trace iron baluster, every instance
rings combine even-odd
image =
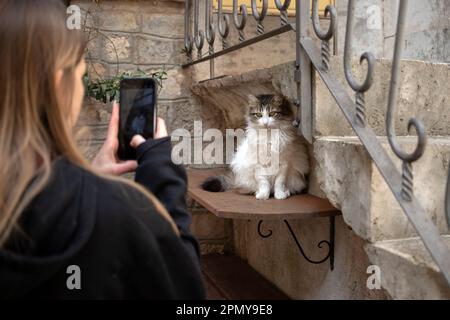
[[[252,12],[253,16],[257,22],[257,34],[260,35],[264,33],[264,28],[263,21],[267,14],[268,6],[268,0],[260,0],[262,3],[262,8],[261,13],[259,13],[257,5],[257,0],[252,0],[251,3]]]
[[[223,50],[217,51],[211,56],[206,56],[200,59],[197,59],[189,63],[183,64],[182,67],[185,68],[197,64],[207,61],[211,59],[219,57],[227,54],[241,49],[256,43],[260,42],[278,35],[292,31],[295,31],[295,24],[288,24],[288,25],[277,28],[273,30],[268,31],[261,35],[256,36],[231,46]]]
[[[241,4],[239,7],[239,12],[240,12],[242,16],[240,20],[239,21],[238,12],[238,0],[233,0],[233,18],[234,24],[238,31],[239,35],[239,42],[241,42],[245,40],[245,36],[244,29],[246,24],[247,18],[247,9],[245,4]]]
[[[215,33],[216,33],[214,25],[211,21],[211,4],[212,6],[211,0],[207,0],[205,1],[206,5],[205,10],[206,11],[205,28],[206,32],[205,32],[207,43],[208,41],[209,47],[209,53],[210,55],[214,53],[214,51]]]
[[[412,163],[420,158],[423,154],[426,143],[426,136],[424,124],[415,118],[411,118],[408,122],[408,132],[413,126],[416,131],[418,136],[417,146],[413,152],[409,153],[404,152],[400,147],[397,141],[394,124],[394,119],[397,101],[398,83],[398,77],[400,66],[400,61],[404,38],[404,31],[405,19],[407,8],[407,1],[401,0],[399,7],[394,54],[391,75],[391,79],[388,104],[386,126],[388,138],[391,147],[396,156],[403,161],[402,170],[402,183],[401,194],[405,200],[411,201],[413,190],[413,182]]]
[[[275,0],[275,4],[277,8],[280,12],[280,18],[282,27],[283,26],[288,24],[289,22],[288,17],[288,13],[287,11],[289,7],[291,0],[285,0],[282,5],[281,0]]]
[[[365,92],[369,90],[373,82],[373,74],[375,62],[375,59],[372,53],[368,52],[363,53],[360,58],[360,65],[365,61],[367,62],[367,73],[364,82],[360,84],[353,78],[351,70],[351,53],[350,53],[352,46],[352,31],[355,6],[355,0],[349,0],[348,7],[345,44],[344,51],[344,70],[346,79],[351,88],[356,92],[356,117],[357,123],[361,126],[365,126],[366,119],[365,110],[365,98],[364,96]]]
[[[184,24],[184,48],[187,58],[188,63],[192,62],[192,55],[193,43],[191,35],[189,33],[190,28],[189,21],[189,0],[186,0],[185,3]]]
[[[215,35],[216,33],[214,25],[211,21],[212,21],[211,9],[212,5],[212,0],[205,0],[205,35],[209,46],[208,49],[208,55],[210,56],[214,54],[214,49]],[[214,77],[215,70],[214,63],[214,59],[210,59],[210,78]]]
[[[298,116],[300,116],[299,121],[300,124],[298,132],[311,144],[313,140],[313,129],[312,125],[313,117],[313,102],[312,98],[313,86],[313,72],[310,58],[308,56],[305,50],[300,44],[301,40],[309,37],[310,2],[311,1],[296,0],[296,63],[295,80],[297,83],[297,99],[299,103],[297,110]]]
[[[202,56],[202,50],[204,42],[204,35],[203,31],[199,30],[199,10],[200,12],[199,5],[199,1],[201,0],[195,0],[194,17],[194,39],[195,45],[197,49],[197,57],[199,60]]]
[[[218,30],[222,40],[222,47],[223,49],[227,49],[229,45],[228,44],[227,38],[229,34],[229,16],[223,14],[223,0],[218,0],[218,17],[217,15]],[[222,25],[222,20],[224,23],[224,25]]]
[[[330,23],[327,32],[323,32],[320,25],[319,18],[318,0],[313,0],[312,5],[312,21],[314,30],[318,38],[322,40],[321,48],[323,67],[328,71],[330,67],[330,46],[329,41],[333,36],[336,30],[337,12],[334,6],[328,5],[325,9],[324,15],[330,17]]]
[[[447,224],[449,229],[450,229],[450,168],[449,166],[447,181],[445,199],[445,211]]]

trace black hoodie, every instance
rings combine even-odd
[[[162,202],[177,224],[181,237],[177,236],[168,222],[156,210],[151,203],[142,193],[122,183],[103,179],[61,158],[54,163],[50,182],[22,214],[19,223],[20,230],[14,233],[0,252],[0,299],[30,298],[40,299],[203,299],[205,294],[200,272],[198,244],[189,231],[191,217],[186,208],[185,198],[186,188],[186,174],[183,168],[173,164],[170,157],[171,147],[169,138],[155,140],[149,140],[138,148],[138,158],[139,166],[136,173],[136,181],[144,185]],[[68,289],[67,282],[73,271],[69,266],[75,266],[80,270],[81,289]]]

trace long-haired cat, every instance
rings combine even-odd
[[[248,101],[248,113],[246,119],[247,127],[245,131],[245,136],[239,145],[230,166],[233,174],[219,177],[209,177],[202,185],[203,189],[214,192],[224,191],[230,188],[236,188],[240,193],[254,194],[257,199],[264,200],[269,198],[271,194],[277,199],[284,199],[293,194],[303,192],[307,185],[306,176],[310,170],[307,151],[302,139],[297,135],[297,130],[292,124],[294,118],[288,102],[282,96],[271,94],[254,96],[249,94]]]

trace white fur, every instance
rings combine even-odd
[[[278,128],[274,127],[276,122],[264,116],[258,120],[258,127],[254,128],[249,126],[246,131],[246,134],[239,146],[231,164],[231,168],[233,172],[233,186],[243,193],[254,194],[257,199],[265,200],[269,198],[272,193],[276,199],[284,199],[293,194],[302,192],[307,187],[305,176],[310,170],[307,151],[300,137],[297,135],[296,130],[291,124],[283,124]],[[272,157],[278,153],[279,163],[276,170],[269,172],[263,170],[268,167],[268,162],[267,151],[270,147]],[[272,139],[271,134],[273,129],[279,129],[279,139]],[[263,154],[267,156],[258,156],[258,151]],[[257,129],[265,129],[261,131]]]

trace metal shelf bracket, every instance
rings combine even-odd
[[[329,219],[330,226],[329,233],[329,240],[323,240],[318,243],[317,247],[321,249],[324,245],[328,245],[328,252],[325,257],[319,260],[313,260],[307,256],[300,243],[297,237],[288,221],[289,220],[283,220],[288,229],[298,248],[300,253],[309,263],[316,264],[321,264],[325,262],[329,259],[330,266],[330,270],[333,271],[334,267],[334,258],[335,236],[335,216],[330,216]],[[257,230],[259,236],[262,238],[267,238],[271,237],[273,233],[270,229],[263,233],[261,227],[264,220],[259,220]]]

